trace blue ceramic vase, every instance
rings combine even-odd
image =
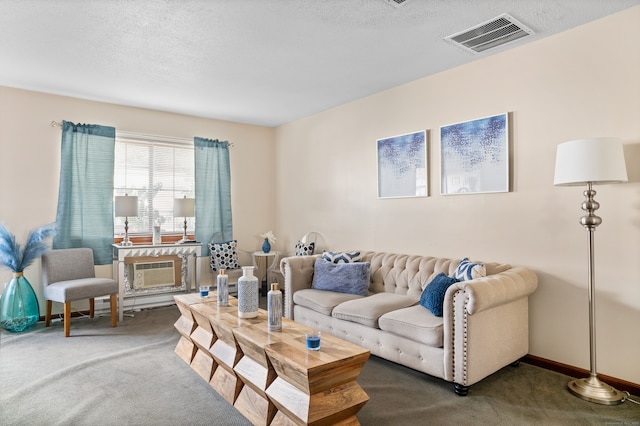
[[[271,249],[271,246],[268,239],[265,239],[262,245],[262,249],[264,253],[269,253]]]
[[[21,272],[14,273],[14,277],[6,286],[2,294],[0,301],[0,326],[5,329],[11,332],[22,332],[36,323],[39,318],[39,306],[36,294],[28,281]]]

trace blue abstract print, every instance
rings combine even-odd
[[[509,154],[507,113],[452,125],[441,127],[441,194],[449,194],[483,192],[507,192],[509,188]]]
[[[378,197],[404,197],[427,196],[426,143],[426,131],[421,131],[413,133],[377,140],[378,160]]]

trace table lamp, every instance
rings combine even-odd
[[[138,215],[138,196],[129,196],[126,193],[125,196],[115,196],[115,217],[125,217],[125,235],[120,245],[123,246],[131,246],[132,244],[129,238],[128,233],[128,217],[133,217]]]
[[[184,232],[182,240],[179,241],[179,243],[184,243],[189,241],[187,235],[187,217],[195,217],[195,199],[184,196],[183,198],[175,198],[174,201],[174,210],[173,208],[174,217],[184,217]]]

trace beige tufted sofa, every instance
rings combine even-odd
[[[446,292],[442,317],[437,317],[418,303],[424,287],[441,271],[451,277],[460,260],[379,252],[363,252],[362,261],[371,263],[369,297],[312,289],[315,259],[320,255],[282,258],[281,271],[284,276],[284,301],[286,317],[369,349],[372,354],[453,383],[456,394],[465,396],[470,386],[507,365],[515,363],[528,352],[528,297],[537,287],[537,275],[526,268],[494,263],[485,263],[488,276],[454,284]]]

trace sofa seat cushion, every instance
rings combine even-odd
[[[336,306],[331,314],[334,318],[359,323],[374,328],[378,328],[378,320],[382,315],[395,310],[415,305],[419,302],[414,298],[409,296],[391,293],[379,293],[373,295],[344,302]]]
[[[437,317],[431,312],[419,305],[409,307],[392,311],[381,316],[378,321],[381,330],[433,347],[443,347],[443,321],[442,317]]]
[[[346,293],[312,289],[304,289],[294,292],[293,297],[294,303],[308,308],[324,315],[331,316],[334,308],[341,303],[355,299],[363,298],[363,296]]]

